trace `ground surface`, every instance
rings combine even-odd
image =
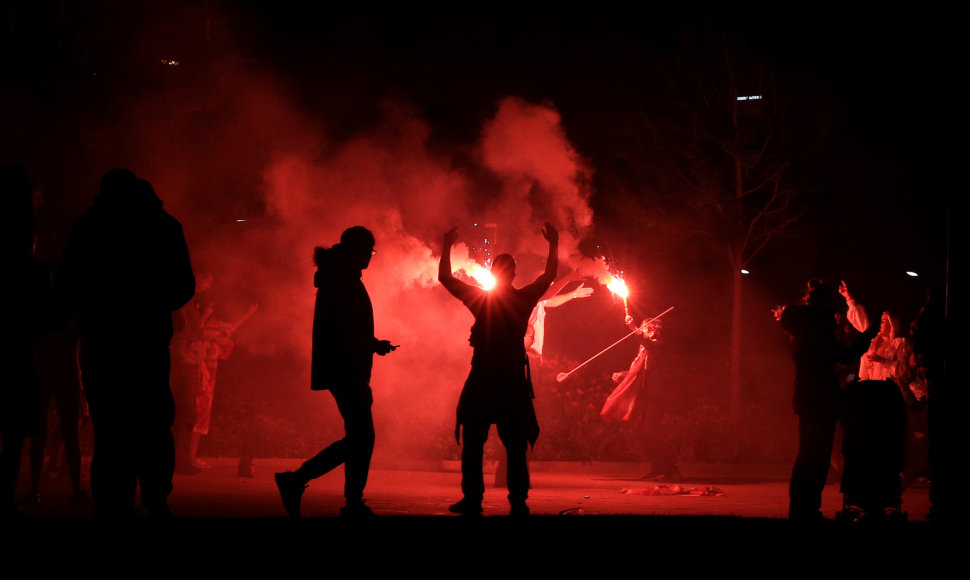
[[[15,524],[17,542],[3,549],[32,551],[43,545],[73,548],[90,557],[98,555],[106,562],[180,570],[186,562],[224,572],[311,563],[318,558],[367,569],[400,566],[436,575],[503,576],[502,561],[566,572],[626,570],[655,559],[677,558],[681,566],[704,571],[726,568],[764,569],[781,557],[789,567],[823,570],[838,567],[848,551],[855,566],[894,569],[899,566],[929,569],[953,553],[939,551],[964,533],[926,522],[928,487],[911,485],[904,493],[902,506],[909,516],[907,523],[877,527],[849,526],[832,520],[842,504],[837,483],[825,487],[822,512],[830,520],[813,526],[786,521],[788,466],[685,465],[679,482],[644,481],[644,467],[637,464],[533,463],[533,486],[529,501],[533,516],[527,520],[509,518],[504,489],[487,486],[483,518],[468,519],[448,514],[447,506],[459,498],[458,463],[450,462],[393,469],[376,466],[367,487],[367,504],[382,517],[362,523],[340,519],[342,472],[338,470],[311,483],[305,495],[302,521],[286,518],[273,479],[274,472],[297,468],[300,460],[257,460],[251,478],[238,477],[236,460],[213,460],[213,467],[197,475],[176,475],[170,504],[176,520],[108,526],[86,517],[90,510],[68,506],[68,490],[62,480],[46,481],[40,505],[25,508],[26,517]],[[425,570],[430,562],[445,568]]]

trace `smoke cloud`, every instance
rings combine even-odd
[[[378,121],[346,138],[331,139],[326,111],[310,111],[292,104],[282,87],[267,75],[222,75],[199,99],[199,87],[181,86],[127,103],[116,123],[91,128],[96,141],[107,144],[98,157],[109,160],[104,166],[127,166],[154,184],[169,211],[182,221],[197,271],[214,274],[218,317],[232,321],[254,302],[259,310],[234,334],[238,358],[254,352],[293,367],[276,369],[274,391],[305,391],[309,405],[320,407],[319,396],[309,392],[310,341],[314,295],[313,247],[333,245],[347,226],[363,225],[375,233],[377,253],[363,276],[374,306],[377,336],[402,347],[375,362],[373,382],[378,430],[387,433],[377,457],[402,457],[423,452],[432,441],[450,437],[457,397],[470,364],[470,314],[436,282],[441,233],[456,225],[462,237],[452,256],[455,268],[472,266],[487,234],[493,252],[512,252],[519,262],[517,285],[529,283],[543,268],[547,246],[539,231],[548,220],[561,230],[561,276],[593,262],[579,258],[578,242],[592,228],[590,169],[570,143],[554,105],[507,96],[495,104],[494,114],[482,120],[479,140],[455,148],[475,151],[473,170],[428,147],[432,129],[409,104],[387,100],[377,103]],[[219,385],[218,389],[268,388],[254,385]],[[489,176],[488,188],[475,180],[483,173]],[[494,224],[487,232],[475,224]]]

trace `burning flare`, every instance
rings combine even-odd
[[[611,292],[625,300],[629,294],[628,288],[623,280],[619,278],[614,277],[607,283],[607,287]]]
[[[469,262],[464,266],[457,269],[452,273],[457,274],[462,271],[480,285],[483,289],[488,290],[492,289],[495,284],[495,279],[491,272],[476,262]]]

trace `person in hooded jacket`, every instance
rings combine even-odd
[[[314,258],[317,269],[313,282],[317,289],[312,336],[311,390],[329,390],[334,397],[345,426],[345,437],[335,442],[307,461],[296,471],[276,473],[275,478],[285,508],[292,517],[300,517],[301,498],[308,482],[325,474],[342,464],[345,468],[345,504],[340,515],[349,517],[373,515],[363,499],[375,438],[372,410],[373,397],[370,382],[374,354],[384,355],[398,348],[389,341],[375,339],[373,307],[361,277],[374,254],[375,237],[363,226],[354,226],[344,231],[338,244],[330,248],[316,248]]]
[[[96,515],[111,517],[134,517],[136,489],[140,486],[141,504],[152,517],[170,517],[167,498],[172,490],[175,456],[171,429],[176,411],[169,381],[171,361],[169,347],[173,332],[172,312],[184,306],[194,295],[195,280],[181,224],[165,211],[151,184],[125,169],[112,169],[103,176],[94,204],[75,221],[55,277],[55,290],[77,319],[81,381],[90,410],[94,432],[94,450],[91,469],[92,496]]]

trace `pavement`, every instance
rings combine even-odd
[[[691,464],[680,466],[682,476],[673,481],[643,479],[649,466],[635,463],[531,462],[532,485],[528,504],[534,516],[727,516],[739,518],[785,519],[787,515],[789,465],[762,465]],[[169,507],[178,518],[219,519],[285,518],[273,476],[275,472],[296,469],[302,461],[295,459],[255,459],[251,477],[238,477],[237,458],[211,458],[212,467],[194,475],[176,473]],[[446,508],[460,497],[460,474],[458,461],[430,461],[377,465],[371,470],[366,492],[367,503],[379,516],[454,517]],[[333,472],[311,482],[303,498],[302,513],[305,518],[337,518],[342,502],[342,467]],[[28,516],[68,518],[86,516],[90,509],[70,505],[66,481],[45,482],[40,505],[23,507]],[[509,515],[505,489],[494,486],[495,462],[485,463],[487,488],[483,505],[485,517]],[[901,504],[911,523],[925,522],[929,504],[927,484],[906,487]],[[826,518],[833,518],[843,505],[837,482],[825,486],[822,509]]]
[[[174,521],[107,525],[89,517],[90,506],[71,506],[66,481],[45,481],[40,504],[24,507],[25,518],[3,525],[19,528],[19,544],[6,543],[2,549],[38,550],[32,538],[91,557],[99,553],[111,562],[125,553],[129,565],[179,569],[178,562],[245,573],[255,566],[265,570],[310,563],[322,553],[338,559],[364,558],[356,564],[362,568],[387,566],[390,562],[434,576],[424,561],[447,562],[452,572],[475,577],[501,575],[501,565],[488,558],[539,557],[550,570],[603,572],[603,567],[627,568],[647,556],[676,558],[696,569],[761,567],[783,555],[802,566],[818,566],[847,547],[879,556],[868,564],[923,566],[922,556],[963,535],[960,531],[925,521],[929,506],[927,485],[909,486],[902,496],[902,509],[908,513],[908,522],[869,527],[833,521],[843,502],[836,483],[826,486],[823,496],[824,523],[804,524],[787,521],[788,466],[734,465],[682,465],[678,482],[644,480],[645,466],[633,463],[531,463],[530,519],[509,518],[505,490],[492,485],[495,463],[487,464],[483,518],[467,518],[450,514],[446,508],[460,497],[458,462],[434,462],[373,466],[367,488],[367,503],[380,518],[351,522],[339,517],[343,480],[341,468],[311,483],[304,496],[301,521],[286,517],[272,474],[299,467],[300,459],[256,459],[250,477],[238,477],[236,458],[212,459],[212,467],[194,475],[176,474],[170,505]]]

